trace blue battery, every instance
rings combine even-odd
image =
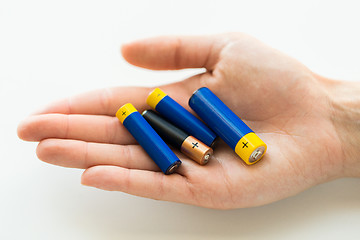
[[[147,99],[147,104],[161,114],[165,118],[170,122],[184,131],[198,139],[207,145],[212,147],[217,136],[213,131],[197,118],[183,107],[175,101],[160,89],[156,87],[149,95]]]
[[[153,160],[160,168],[165,174],[171,174],[180,166],[181,162],[179,159],[167,145],[155,131],[141,115],[135,108],[132,104],[129,103],[124,105],[117,111],[116,116],[123,124],[127,129],[143,148]]]
[[[261,159],[265,153],[267,146],[243,121],[212,92],[207,88],[203,87],[194,92],[194,93],[189,100],[189,105],[206,124],[221,138],[248,164],[253,164]]]

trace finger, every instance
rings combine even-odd
[[[53,139],[47,139],[40,142],[36,152],[39,159],[48,163],[65,167],[76,168],[87,168],[98,165],[111,165],[123,167],[131,169],[139,169],[155,171],[160,171],[156,164],[152,161],[143,149],[138,145],[128,145],[102,144],[75,140]]]
[[[115,116],[116,111],[123,105],[127,103],[132,103],[139,112],[149,108],[146,102],[148,95],[154,88],[138,87],[118,87],[116,88],[102,89],[86,93],[53,103],[46,107],[42,110],[37,112],[36,114],[54,113],[71,114],[87,114],[102,115]],[[187,102],[192,93],[197,89],[204,86],[205,82],[212,78],[211,73],[204,73],[189,78],[183,81],[162,86],[160,88],[185,107],[187,106]]]
[[[36,112],[35,114],[53,113],[74,114],[87,114],[104,115],[115,116],[116,111],[123,105],[130,102],[138,109],[146,109],[146,99],[151,89],[144,87],[118,87],[116,88],[107,88],[93,91],[85,93],[75,96],[64,99],[53,103]]]
[[[83,185],[91,186],[105,190],[114,191],[119,191],[142,197],[168,201],[181,202],[191,204],[197,204],[193,196],[192,185],[188,182],[186,178],[178,174],[165,175],[161,172],[157,172],[141,170],[134,170],[120,167],[108,166],[96,166],[86,170],[83,174],[81,181]]]
[[[162,36],[164,37],[159,37],[141,40],[126,44],[122,46],[122,55],[131,64],[141,67],[158,70],[180,69],[187,68],[205,68],[211,71],[217,63],[221,49],[224,47],[225,43],[222,39],[217,36]]]
[[[135,144],[136,141],[116,117],[93,115],[80,115],[72,114],[74,115],[56,114],[43,114],[29,117],[21,123],[18,128],[18,136],[22,139],[28,141],[40,141],[47,138],[57,138],[81,140],[91,142],[103,143],[130,144]]]

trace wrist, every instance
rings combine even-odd
[[[330,109],[331,112],[330,117],[340,140],[344,159],[342,159],[343,175],[345,177],[360,177],[360,83],[356,82],[352,82],[328,80],[324,80],[329,97]]]

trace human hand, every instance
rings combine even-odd
[[[261,161],[249,167],[225,144],[221,140],[217,145],[212,158],[206,166],[201,166],[180,154],[183,163],[176,173],[171,175],[164,175],[114,115],[118,108],[129,101],[141,112],[147,108],[146,103],[147,94],[154,88],[138,87],[122,87],[98,90],[54,103],[38,114],[30,116],[19,125],[18,132],[19,137],[27,141],[40,141],[36,151],[39,159],[49,163],[67,167],[87,169],[82,176],[82,184],[106,190],[114,190],[149,198],[186,203],[205,207],[224,209],[255,206],[279,200],[298,193],[314,185],[351,174],[346,167],[349,161],[344,149],[343,138],[338,132],[339,126],[334,120],[333,95],[330,86],[334,87],[334,81],[319,77],[297,61],[265,45],[252,37],[242,34],[224,34],[212,36],[177,37],[161,37],[137,41],[123,46],[122,51],[124,58],[130,63],[141,67],[158,70],[170,70],[188,68],[207,68],[206,72],[177,83],[161,86],[164,91],[175,100],[188,109],[187,101],[193,92],[200,87],[208,87],[244,121],[268,146],[267,152]]]

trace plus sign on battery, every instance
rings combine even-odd
[[[198,147],[198,142],[194,143],[192,143],[193,147],[192,148]]]

